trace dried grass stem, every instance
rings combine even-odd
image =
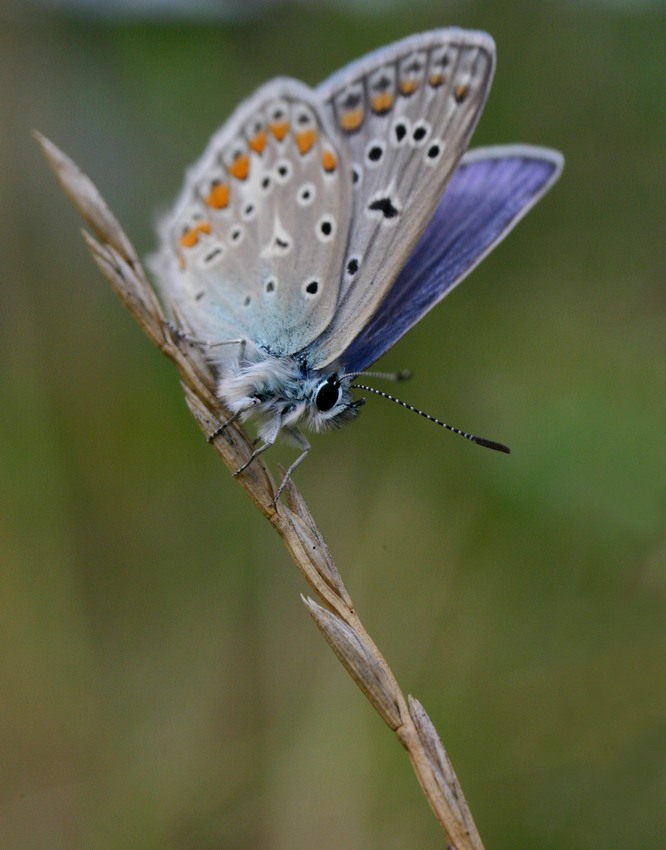
[[[292,481],[288,482],[284,492],[286,503],[274,503],[274,486],[270,473],[259,457],[236,480],[275,529],[317,600],[302,597],[310,614],[343,666],[403,745],[425,795],[447,837],[448,846],[457,850],[484,850],[450,761],[431,721],[418,700],[403,695],[390,668],[362,624],[320,532],[308,508]],[[230,416],[215,395],[215,377],[200,348],[169,325],[133,247],[94,185],[66,155],[40,133],[34,134],[63,188],[92,232],[82,232],[93,258],[123,304],[151,340],[177,367],[189,409],[207,438]],[[246,433],[233,422],[211,442],[231,473],[243,465],[253,451]]]

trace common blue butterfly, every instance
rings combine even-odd
[[[495,67],[495,45],[488,34],[451,28],[414,35],[354,61],[313,90],[294,79],[278,78],[261,87],[213,136],[202,158],[190,169],[175,209],[160,225],[161,248],[151,261],[163,298],[182,333],[204,342],[218,377],[218,395],[236,419],[256,418],[261,442],[252,459],[284,435],[303,451],[287,472],[277,495],[310,448],[300,426],[316,431],[341,425],[356,416],[362,399],[353,401],[351,391],[355,380],[469,273],[558,178],[564,162],[559,152],[522,145],[484,148],[463,155],[485,102]],[[475,442],[506,450],[503,446],[457,431]]]

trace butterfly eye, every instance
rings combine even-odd
[[[331,410],[339,400],[340,394],[340,385],[336,378],[332,376],[320,384],[317,390],[315,401],[316,406],[319,411],[325,412]]]

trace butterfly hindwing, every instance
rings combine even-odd
[[[316,89],[338,137],[340,147],[346,149],[351,162],[353,186],[353,213],[342,275],[339,302],[332,323],[309,351],[311,365],[321,368],[336,359],[360,332],[385,297],[421,235],[465,149],[487,97],[494,69],[494,43],[487,34],[450,29],[414,36],[376,52],[343,69]]]
[[[310,342],[330,324],[338,302],[340,274],[351,215],[351,186],[345,152],[335,142],[312,91],[296,81],[278,78],[265,86],[237,110],[212,139],[204,155],[189,173],[175,212],[161,227],[166,246],[156,264],[171,267],[158,277],[191,333],[202,339],[217,342],[241,338],[269,353],[288,356]],[[220,358],[232,355],[228,346],[219,346]]]

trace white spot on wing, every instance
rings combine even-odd
[[[290,252],[292,247],[292,239],[290,235],[283,226],[277,214],[275,214],[274,221],[273,232],[267,243],[261,251],[260,256],[261,259],[266,259],[283,256]]]
[[[323,243],[329,243],[335,236],[336,226],[335,218],[329,214],[324,214],[317,222],[315,228],[316,238]]]
[[[409,136],[410,144],[415,147],[420,147],[426,144],[431,132],[431,125],[424,118],[414,123],[411,133]]]
[[[309,206],[314,201],[316,194],[316,190],[314,184],[310,182],[300,185],[297,194],[297,203],[302,207]]]
[[[367,144],[365,155],[365,163],[367,168],[378,168],[384,158],[385,150],[385,143],[380,139],[373,139]]]
[[[229,242],[234,248],[242,243],[244,235],[244,228],[240,225],[234,225],[229,232]]]
[[[291,162],[285,159],[283,159],[277,162],[273,171],[275,179],[280,185],[283,185],[291,179],[293,172],[293,168]]]

